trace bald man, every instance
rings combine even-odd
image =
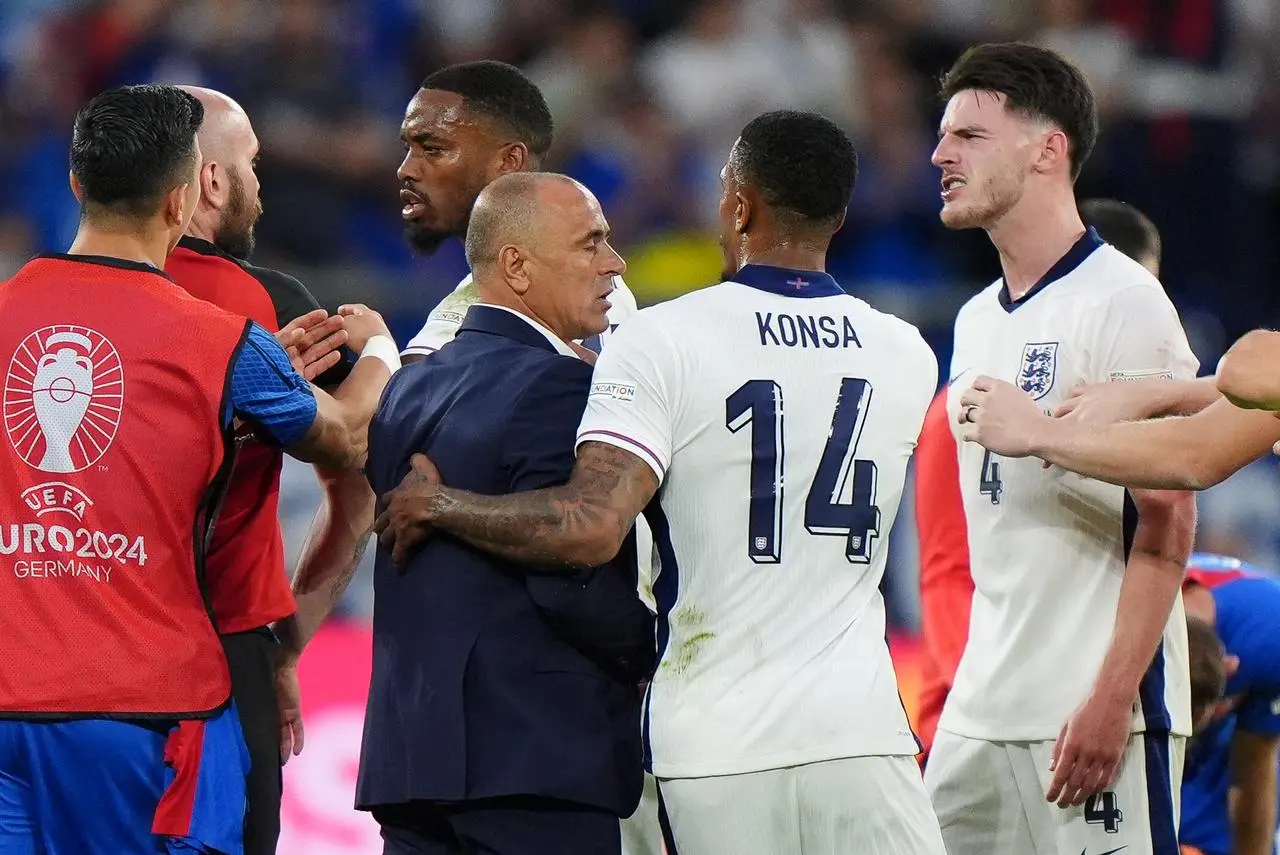
[[[357,808],[372,811],[382,828],[386,854],[619,855],[619,819],[635,811],[642,786],[638,681],[648,676],[655,656],[653,618],[637,596],[635,542],[629,538],[613,561],[570,578],[539,573],[441,536],[408,558],[379,549],[375,566],[374,657],[357,792]],[[609,228],[595,196],[571,178],[547,173],[516,173],[497,178],[478,195],[464,243],[480,301],[468,309],[456,337],[428,359],[405,367],[389,386],[370,429],[368,476],[378,494],[400,483],[417,451],[431,455],[448,483],[493,496],[563,483],[573,469],[575,433],[591,388],[592,367],[570,345],[607,329],[610,293],[626,266],[609,243]]]
[[[362,556],[373,517],[374,497],[360,471],[333,472],[317,467],[325,498],[296,569],[292,590],[284,565],[284,552],[278,521],[279,486],[283,455],[245,430],[237,437],[237,460],[208,553],[206,575],[212,607],[230,667],[234,696],[251,758],[245,837],[245,855],[269,855],[275,851],[280,829],[281,763],[302,749],[303,737],[297,682],[297,661],[305,644],[341,596]],[[222,93],[198,87],[182,87],[206,107],[198,138],[204,158],[200,173],[201,197],[190,227],[166,263],[166,272],[194,296],[254,320],[273,332],[296,329],[312,353],[329,353],[303,373],[319,385],[330,388],[342,382],[352,364],[332,349],[351,338],[353,347],[362,347],[352,330],[368,320],[329,315],[295,277],[247,262],[254,246],[254,226],[262,211],[255,165],[260,147],[248,116],[238,103]],[[396,348],[388,333],[385,348],[394,357]]]

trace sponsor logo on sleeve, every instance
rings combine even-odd
[[[627,403],[633,402],[636,394],[636,387],[631,384],[604,381],[594,383],[590,393],[590,397],[604,397]]]
[[[1125,371],[1113,371],[1109,373],[1109,382],[1122,382],[1152,379],[1162,379],[1171,380],[1175,379],[1173,371],[1158,369],[1147,369],[1149,370]]]

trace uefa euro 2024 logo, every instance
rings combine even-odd
[[[5,384],[3,410],[6,433],[18,454],[27,464],[43,472],[68,473],[84,470],[102,458],[116,435],[122,413],[124,381],[120,356],[112,344],[100,333],[82,326],[58,325],[35,330],[20,343],[8,367]]]

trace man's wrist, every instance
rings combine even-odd
[[[1041,457],[1047,454],[1051,454],[1059,450],[1064,437],[1069,433],[1071,426],[1062,420],[1046,416],[1037,420],[1036,427],[1028,433],[1028,450],[1032,456]]]
[[[1096,699],[1119,706],[1131,707],[1137,699],[1141,677],[1130,679],[1123,676],[1109,674],[1104,670],[1098,677],[1091,690],[1091,696]]]
[[[1216,385],[1210,386],[1196,380],[1162,380],[1155,384],[1157,388],[1152,412],[1147,415],[1148,418],[1186,415],[1194,413],[1203,408],[1211,388],[1213,397],[1217,395]]]
[[[387,367],[390,373],[394,374],[402,366],[398,346],[388,335],[378,334],[369,338],[360,353],[359,358],[375,358],[383,362]]]
[[[444,528],[448,522],[449,509],[457,506],[455,491],[443,485],[437,485],[424,504],[424,512],[421,521],[430,525]]]

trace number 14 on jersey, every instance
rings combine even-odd
[[[848,562],[865,564],[870,561],[874,539],[879,536],[880,512],[875,503],[877,471],[875,461],[856,459],[857,445],[870,407],[872,387],[865,379],[843,378],[829,435],[805,503],[804,524],[810,535],[846,537],[845,554]],[[751,452],[747,555],[757,564],[780,563],[782,556],[782,508],[784,489],[785,446],[783,389],[773,380],[750,380],[726,399],[726,426],[733,434],[751,425]],[[851,501],[847,504],[838,503],[847,487],[851,487]]]

